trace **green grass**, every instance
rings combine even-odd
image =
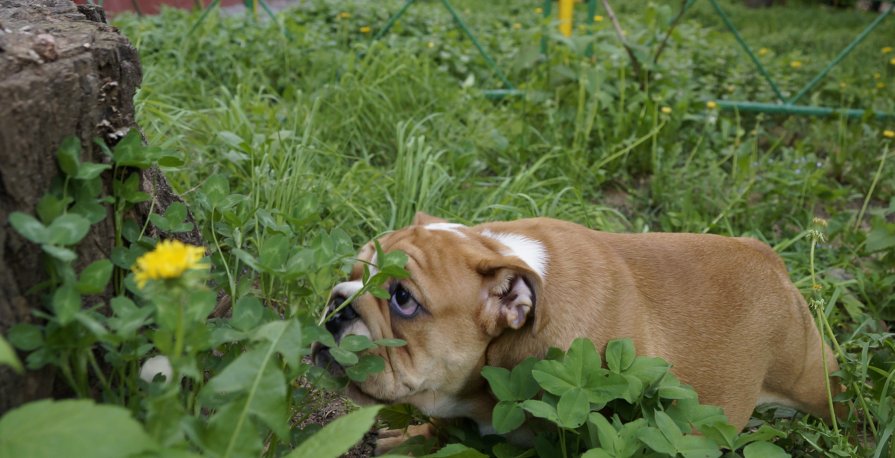
[[[364,2],[319,0],[279,14],[276,24],[242,16],[221,18],[214,14],[189,35],[198,15],[170,10],[156,18],[119,17],[118,24],[140,51],[145,78],[137,99],[138,120],[151,144],[186,153],[187,166],[167,171],[169,178],[190,203],[216,253],[215,262],[233,272],[232,289],[258,289],[266,298],[302,316],[318,316],[329,287],[339,278],[355,247],[385,231],[406,225],[417,209],[467,224],[539,215],[566,219],[607,231],[683,231],[755,236],[773,245],[783,256],[797,285],[811,295],[810,242],[805,235],[815,217],[827,219],[827,241],[816,246],[815,261],[825,316],[839,342],[850,398],[863,413],[844,422],[839,435],[813,420],[765,419],[792,433],[782,442],[795,456],[816,456],[817,449],[854,448],[861,456],[887,456],[875,444],[894,423],[891,400],[895,345],[887,331],[895,318],[895,160],[880,161],[892,143],[881,134],[895,124],[866,120],[800,118],[721,112],[706,108],[706,99],[772,101],[772,94],[706,2],[700,2],[676,29],[649,82],[637,82],[607,20],[593,25],[594,58],[583,55],[589,39],[583,28],[572,40],[562,39],[534,10],[541,2],[456,2],[459,12],[525,96],[491,102],[480,91],[501,85],[438,2],[418,2],[383,40],[373,44],[360,27],[379,28],[402,1]],[[734,1],[723,5],[754,49],[767,48],[762,59],[787,93],[794,93],[872,19],[868,13],[800,4],[750,11]],[[895,45],[895,19],[889,19],[801,103],[895,111],[895,67],[881,48]],[[643,57],[651,55],[677,10],[654,2],[614,2],[629,39]],[[304,250],[299,276],[261,273],[254,279],[235,250],[258,254],[275,235]],[[202,202],[210,184],[227,186],[228,202],[215,208]],[[550,49],[547,59],[539,57],[540,40],[546,31]]]

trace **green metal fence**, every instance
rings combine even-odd
[[[714,100],[719,108],[727,110],[808,116],[819,116],[840,115],[850,117],[863,117],[867,110],[832,107],[798,105],[797,102],[810,92],[875,29],[890,15],[895,8],[891,8],[879,15],[859,34],[828,64],[793,96],[786,98],[776,82],[745,41],[717,0],[708,0],[726,27],[733,35],[736,41],[754,64],[757,70],[770,86],[777,99],[771,102],[748,101]],[[516,88],[477,39],[448,0],[440,0],[442,5],[447,9],[462,32],[469,38],[489,67],[503,84],[503,88],[482,91],[486,97],[497,98],[522,95],[524,93]],[[373,37],[374,41],[383,37],[417,0],[407,0],[401,8],[387,20],[385,24]],[[588,22],[593,23],[597,10],[597,0],[588,0],[587,6]],[[543,14],[545,18],[551,17],[553,0],[545,0],[543,4]],[[888,119],[895,118],[895,113],[872,112],[877,119]],[[697,0],[686,0],[680,14],[683,15]],[[546,35],[541,42],[541,52],[546,55],[548,51],[548,43]],[[593,49],[591,44],[586,51],[589,56]]]

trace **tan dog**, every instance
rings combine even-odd
[[[721,406],[735,428],[743,429],[756,405],[767,402],[780,403],[828,419],[822,350],[831,373],[838,367],[831,350],[823,345],[804,298],[790,280],[783,262],[771,248],[755,239],[672,233],[618,234],[593,231],[576,224],[543,218],[491,223],[468,228],[418,213],[412,226],[383,236],[380,240],[383,251],[402,250],[408,255],[409,279],[391,282],[389,301],[363,295],[326,325],[337,339],[349,334],[406,339],[407,346],[374,350],[386,360],[386,370],[349,387],[349,395],[359,402],[410,403],[433,417],[469,417],[478,423],[483,433],[493,431],[490,422],[494,401],[480,372],[485,365],[510,368],[529,356],[543,357],[550,347],[567,348],[576,337],[589,337],[601,351],[611,338],[632,338],[639,354],[662,357],[673,364],[672,372],[696,389],[701,403]],[[362,263],[357,263],[349,281],[335,286],[331,303],[339,304],[361,287]],[[359,259],[375,263],[372,243],[360,250]],[[315,351],[318,364],[334,364],[324,348]]]

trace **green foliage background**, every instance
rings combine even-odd
[[[310,324],[319,318],[330,287],[343,276],[356,247],[383,232],[404,226],[418,209],[462,223],[549,215],[608,231],[683,231],[752,236],[768,242],[783,256],[797,285],[813,300],[836,343],[853,415],[838,428],[771,410],[758,412],[751,426],[766,425],[786,433],[774,442],[795,456],[882,456],[893,451],[895,344],[889,330],[895,315],[895,172],[885,130],[895,130],[893,121],[802,118],[720,112],[705,104],[715,99],[772,101],[772,95],[707,3],[699,1],[672,33],[660,62],[647,64],[652,77],[637,81],[606,17],[592,25],[582,23],[570,40],[556,35],[554,25],[536,10],[542,2],[454,0],[459,13],[524,95],[493,101],[481,93],[501,85],[439,2],[418,2],[380,42],[370,38],[403,1],[310,0],[277,15],[276,21],[212,14],[197,26],[199,14],[170,10],[155,18],[118,17],[115,22],[139,49],[145,77],[137,99],[138,120],[152,148],[116,147],[116,165],[143,167],[159,162],[187,203],[211,249],[210,285],[235,299],[232,318],[211,323],[185,351],[181,370],[194,384],[173,394],[156,383],[117,389],[150,351],[171,352],[171,335],[149,337],[135,330],[166,326],[162,312],[145,309],[152,301],[113,300],[113,321],[80,309],[80,298],[112,279],[120,292],[133,285],[112,264],[122,268],[154,244],[136,226],[121,225],[121,235],[133,245],[78,276],[69,275],[47,298],[52,325],[42,329],[20,328],[8,338],[19,350],[32,351],[25,365],[62,364],[51,348],[88,356],[97,345],[124,361],[100,398],[125,405],[166,451],[196,449],[219,456],[257,455],[263,440],[269,457],[317,445],[304,440],[312,431],[286,431],[284,419],[304,418],[313,407],[306,387],[284,386],[277,380],[315,374],[280,344],[285,337],[306,346],[324,337]],[[793,94],[873,18],[868,13],[793,2],[784,7],[752,11],[731,0],[723,5],[786,93]],[[889,20],[830,75],[804,103],[895,112],[895,53],[882,50],[895,45],[895,21]],[[85,189],[92,206],[59,204],[35,218],[19,216],[17,221],[65,272],[79,232],[94,222],[96,195]],[[677,2],[615,1],[627,39],[640,57],[653,56],[679,6]],[[58,159],[63,173],[78,183],[95,179],[105,166],[79,163],[63,148]],[[151,222],[165,231],[184,231],[185,207],[174,207]],[[116,211],[143,198],[122,176]],[[90,357],[83,357],[83,379],[72,376],[78,395],[91,397]],[[359,365],[358,378],[377,366],[352,353],[367,344],[345,349],[342,357]],[[193,300],[196,308],[212,307],[213,296],[206,291]],[[121,412],[96,410],[96,417],[113,421]],[[262,380],[277,388],[256,398]],[[369,409],[351,427],[373,421]],[[205,316],[198,312],[192,325],[202,330]],[[440,455],[470,452],[452,445]],[[0,340],[0,360],[13,358]],[[542,38],[549,44],[547,56],[540,55]],[[44,409],[71,409],[64,401]],[[218,409],[209,420],[202,409]]]

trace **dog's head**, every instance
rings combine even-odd
[[[363,383],[351,383],[348,394],[358,402],[411,403],[429,415],[455,417],[469,394],[481,391],[483,381],[480,375],[489,343],[506,331],[535,332],[543,320],[536,303],[542,287],[546,259],[541,245],[533,240],[457,225],[420,213],[411,226],[389,234],[379,240],[383,252],[402,251],[408,256],[406,268],[410,276],[404,279],[390,279],[386,286],[390,298],[382,300],[368,293],[360,296],[325,324],[337,341],[348,335],[363,335],[371,339],[396,338],[406,340],[406,346],[378,348],[370,351],[384,358],[386,370],[370,375]],[[361,288],[364,265],[376,265],[376,250],[370,242],[362,248],[348,281],[338,284],[332,291],[329,308],[339,305]],[[315,348],[315,362],[337,373],[342,372],[325,347]]]

